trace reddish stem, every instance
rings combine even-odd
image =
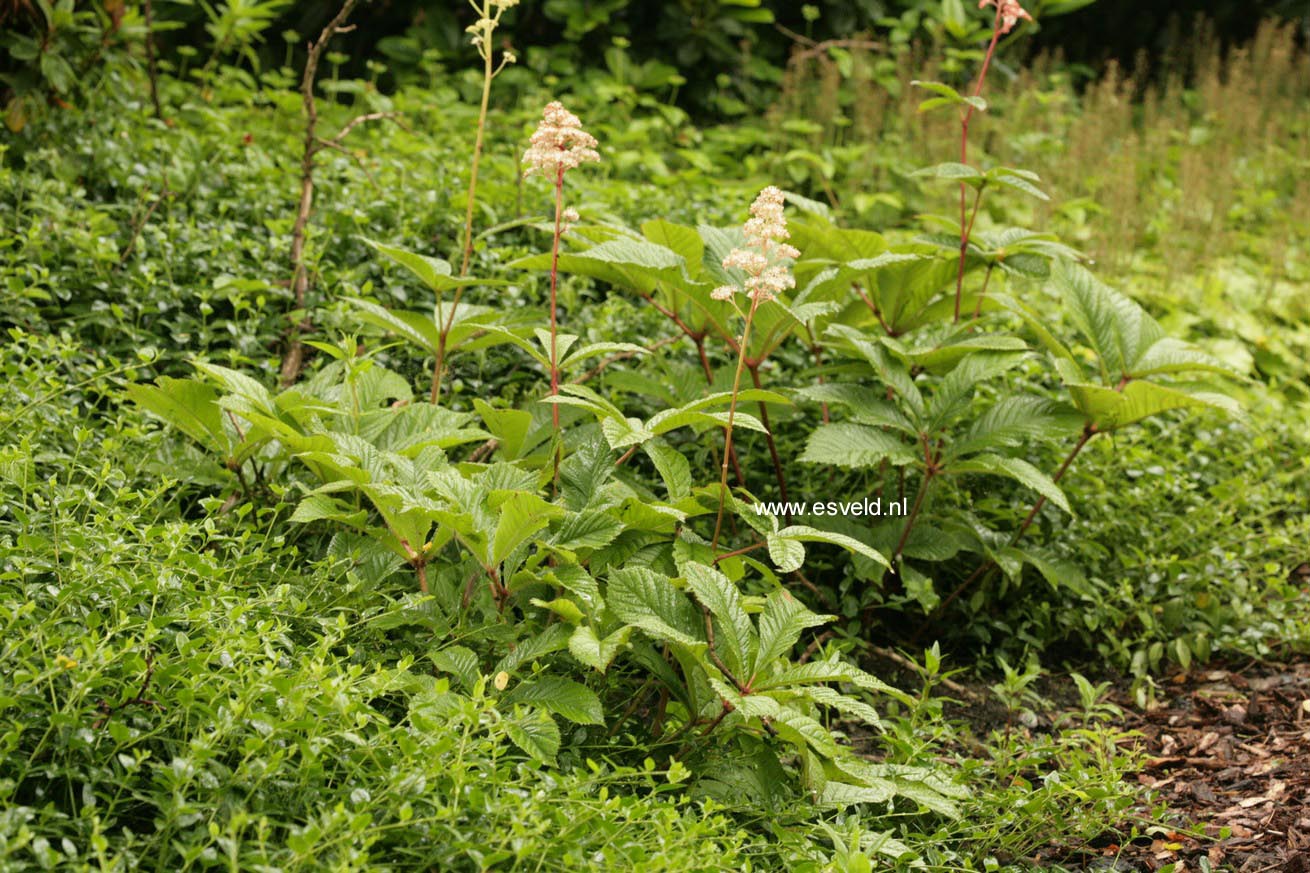
[[[964,267],[972,222],[967,221],[967,185],[963,180],[960,184],[959,210],[960,216],[960,250],[954,311],[954,321],[959,323]],[[980,72],[971,96],[979,97],[1002,30],[1001,4],[997,2],[997,10],[994,22],[993,33]],[[964,110],[961,120],[961,137],[960,164],[968,164],[968,148],[969,124],[976,107],[971,102]]]
[[[564,167],[558,169],[555,184],[555,220],[553,241],[550,289],[550,351],[551,373],[551,396],[557,396],[559,392],[559,374],[557,350],[557,288],[559,255],[562,220],[562,191],[564,175]],[[558,404],[552,404],[552,419],[554,428],[557,434],[559,429],[559,413]]]

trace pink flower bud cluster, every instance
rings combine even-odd
[[[1009,33],[1020,19],[1029,21],[1033,20],[1029,13],[1023,9],[1018,0],[980,0],[979,5],[980,9],[992,6],[998,9],[1002,23],[1000,33],[1005,34]]]
[[[542,119],[530,140],[531,145],[524,154],[523,161],[526,166],[525,176],[536,173],[549,178],[556,178],[563,172],[578,166],[583,162],[598,161],[600,156],[595,149],[597,142],[594,137],[581,128],[579,117],[569,112],[560,102],[556,101],[548,104],[544,109]]]
[[[783,194],[776,186],[769,186],[762,190],[750,207],[751,217],[743,228],[746,239],[745,248],[734,248],[722,261],[724,268],[740,270],[747,275],[742,285],[722,285],[711,292],[712,299],[724,301],[729,300],[738,292],[743,292],[753,301],[760,303],[775,299],[778,294],[796,286],[788,261],[798,258],[800,253],[797,249],[783,241],[789,238],[783,207]]]

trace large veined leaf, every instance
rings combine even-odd
[[[827,382],[798,389],[796,393],[806,399],[816,402],[847,407],[856,423],[890,428],[917,439],[917,430],[913,422],[890,402],[885,399],[885,393],[864,385]]]
[[[407,269],[418,278],[430,289],[438,293],[452,288],[476,285],[505,285],[505,280],[483,279],[472,277],[456,277],[449,262],[441,259],[423,255],[365,238],[364,242],[374,249]]]
[[[772,722],[780,737],[802,748],[809,747],[826,759],[841,756],[842,750],[830,731],[816,720],[796,710],[781,706],[774,716]]]
[[[558,266],[561,271],[600,280],[616,287],[651,293],[662,283],[687,284],[686,263],[680,255],[662,245],[647,241],[628,238],[616,238],[579,252],[565,253],[559,256]],[[523,269],[550,270],[552,259],[548,253],[516,260],[511,266]]]
[[[1028,462],[1021,459],[991,454],[984,454],[948,466],[944,471],[952,474],[979,473],[998,475],[1013,479],[1030,488],[1068,512],[1073,513],[1063,492],[1051,478]]]
[[[704,255],[704,244],[700,236],[694,228],[677,224],[661,219],[654,219],[641,224],[641,230],[646,239],[653,243],[660,245],[672,251],[683,259],[689,270],[698,271]]]
[[[811,433],[799,461],[855,469],[874,468],[885,462],[895,466],[904,466],[916,462],[917,454],[897,436],[875,427],[844,422],[822,426]]]
[[[433,354],[437,351],[440,340],[440,328],[432,317],[423,313],[404,310],[393,310],[367,300],[355,298],[347,298],[347,302],[357,309],[359,317],[364,321],[389,332],[397,334]]]
[[[1074,383],[1067,385],[1076,406],[1102,431],[1112,431],[1168,410],[1190,408],[1216,408],[1235,415],[1241,412],[1240,406],[1230,397],[1213,391],[1193,390],[1185,386],[1171,385],[1167,386],[1147,381],[1132,381],[1118,390],[1099,385]]]
[[[802,525],[792,525],[776,532],[771,539],[775,539],[799,543],[808,542],[817,542],[839,546],[851,552],[862,555],[890,569],[890,565],[881,553],[862,542],[846,535]]]
[[[577,724],[603,724],[603,712],[601,704],[594,692],[577,682],[559,677],[545,677],[519,683],[502,698],[504,704],[529,704],[543,709]]]
[[[739,676],[753,664],[757,649],[756,635],[750,620],[742,605],[740,593],[735,584],[719,571],[695,562],[686,562],[681,568],[688,587],[699,601],[712,614],[716,640],[716,649],[732,671]]]
[[[620,620],[641,630],[655,640],[673,643],[694,651],[704,649],[705,645],[703,618],[691,601],[666,578],[650,570],[634,567],[626,567],[611,572],[605,596],[608,607]]]
[[[1154,344],[1166,336],[1158,323],[1137,304],[1124,295],[1102,284],[1086,269],[1075,265],[1059,264],[1052,275],[1069,308],[1069,315],[1075,326],[1087,339],[1099,358],[1102,378],[1112,384],[1122,374],[1130,373],[1138,359]]]
[[[670,502],[676,503],[689,495],[693,483],[689,462],[680,452],[661,439],[655,438],[642,443],[643,450],[650,458],[665,485]]]
[[[591,626],[583,625],[576,628],[569,640],[569,651],[575,658],[601,672],[605,672],[619,651],[628,641],[632,629],[629,625],[622,627],[602,639]]]
[[[525,708],[504,721],[506,733],[513,743],[535,760],[553,766],[561,743],[559,728],[551,717],[542,710],[531,708]]]
[[[198,380],[160,377],[155,385],[132,384],[127,387],[127,394],[136,404],[213,452],[220,453],[224,451],[226,442],[222,421],[222,414],[217,402],[218,394],[212,386]]]
[[[834,620],[835,616],[818,615],[812,612],[784,590],[778,589],[768,596],[758,622],[759,647],[752,674],[762,674],[780,657],[791,651],[806,628],[822,625]]]
[[[922,416],[925,408],[922,394],[904,362],[896,358],[880,343],[871,341],[859,331],[846,325],[834,325],[827,331],[846,348],[869,363],[881,380],[891,388],[907,405],[915,416]]]
[[[981,383],[1005,373],[1020,363],[1026,354],[1018,351],[982,351],[970,354],[959,361],[955,366],[938,384],[928,404],[926,413],[927,421],[925,430],[932,432],[944,427],[952,418],[967,411],[970,400]]]
[[[950,444],[947,459],[1005,447],[1015,447],[1027,440],[1046,441],[1063,440],[1083,425],[1083,417],[1071,408],[1039,397],[1017,396],[1001,399],[972,421],[962,437]]]
[[[492,564],[498,564],[504,561],[513,550],[547,525],[552,517],[560,514],[563,510],[528,492],[517,491],[509,494],[499,505],[499,516],[490,554]]]

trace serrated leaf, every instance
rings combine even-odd
[[[1051,478],[1028,462],[1021,459],[991,454],[984,454],[955,464],[947,468],[947,472],[955,474],[966,473],[985,473],[1002,476],[1013,479],[1030,488],[1057,505],[1063,510],[1073,514],[1065,494]]]
[[[132,401],[170,426],[174,427],[212,452],[221,453],[225,451],[226,440],[223,429],[221,408],[217,404],[218,395],[212,386],[197,380],[160,377],[154,385],[135,384],[127,386],[126,392]]]
[[[805,555],[804,546],[796,540],[783,537],[775,533],[771,533],[766,536],[766,542],[770,557],[779,573],[789,573],[799,569],[803,566]]]
[[[667,578],[644,568],[627,567],[610,573],[605,596],[608,607],[624,623],[635,626],[654,639],[683,646],[694,651],[702,650],[706,647],[703,619],[700,612],[684,594],[676,589]]]
[[[695,562],[686,562],[681,569],[688,586],[698,600],[712,614],[716,640],[716,649],[734,675],[744,673],[752,664],[756,654],[757,644],[754,628],[742,605],[740,593],[735,584],[717,570]]]
[[[582,625],[575,630],[569,640],[569,651],[578,660],[604,673],[620,649],[626,645],[632,629],[628,626],[621,627],[601,640],[591,626]]]
[[[766,673],[776,660],[793,649],[805,628],[823,625],[833,620],[835,616],[814,614],[782,588],[769,594],[759,618],[758,641],[758,651],[752,673],[758,675]]]
[[[864,556],[890,569],[890,565],[881,552],[854,538],[838,533],[801,525],[793,525],[778,531],[776,536],[798,542],[820,542],[839,546],[847,550]]]
[[[515,686],[503,698],[503,704],[526,704],[539,707],[578,724],[603,724],[603,711],[599,699],[589,688],[574,681],[558,677],[546,677],[525,681]]]
[[[450,646],[446,648],[429,654],[429,658],[438,670],[455,676],[463,687],[467,689],[472,687],[479,677],[479,661],[475,653],[463,646]]]
[[[915,463],[918,459],[912,449],[898,437],[877,428],[851,423],[837,423],[819,427],[810,436],[799,460],[804,463],[824,464],[851,469],[878,468],[884,461],[894,466],[903,466]]]
[[[561,744],[559,728],[551,717],[541,710],[533,709],[524,709],[521,714],[517,714],[504,722],[506,733],[515,745],[535,760],[553,766]]]
[[[665,485],[670,503],[675,503],[689,496],[693,484],[689,462],[681,453],[661,439],[651,439],[642,445],[643,450],[650,458]]]

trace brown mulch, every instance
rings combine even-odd
[[[1141,732],[1149,756],[1137,780],[1156,793],[1180,823],[1177,832],[1141,838],[1130,845],[1108,845],[1099,849],[1100,858],[1083,860],[1088,870],[1155,871],[1172,864],[1174,873],[1204,870],[1203,859],[1211,869],[1249,873],[1310,873],[1310,661],[1283,665],[1265,664],[1226,669],[1208,667],[1170,679],[1160,694],[1160,705],[1143,713],[1125,705],[1127,726]]]

